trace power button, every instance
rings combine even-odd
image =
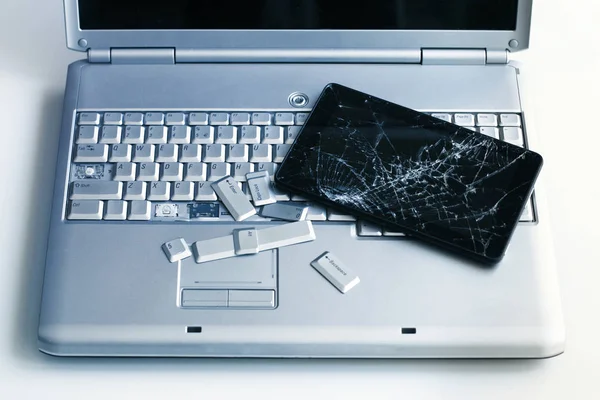
[[[307,95],[303,93],[298,92],[294,92],[289,96],[288,100],[291,106],[293,107],[300,108],[305,107],[309,103],[309,99]]]

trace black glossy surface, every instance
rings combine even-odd
[[[276,174],[276,183],[293,191],[305,194],[359,216],[369,216],[375,221],[488,262],[495,262],[501,259],[542,165],[542,158],[537,154],[432,117],[332,83],[325,89],[301,133]]]

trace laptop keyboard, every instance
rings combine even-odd
[[[163,221],[234,222],[233,218],[219,201],[210,183],[226,176],[232,176],[250,199],[245,177],[248,172],[268,171],[272,177],[308,117],[308,113],[274,112],[118,112],[98,112],[86,111],[78,114],[73,143],[66,216],[68,220],[125,221]],[[519,113],[429,113],[436,117],[520,146],[526,146]],[[304,203],[309,207],[306,219],[313,221],[356,223],[356,231],[358,236],[404,236],[400,233],[386,230],[364,221],[356,221],[355,217],[308,202],[303,198],[272,187],[277,201]],[[521,217],[521,222],[533,222],[531,199]],[[245,221],[258,222],[271,220],[260,216],[254,216]]]

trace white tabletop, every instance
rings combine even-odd
[[[478,361],[388,360],[383,361],[303,360],[101,359],[59,359],[38,353],[36,345],[37,320],[61,107],[67,64],[83,55],[66,50],[61,0],[0,0],[0,14],[0,132],[4,149],[1,153],[0,223],[0,398],[122,398],[173,398],[177,395],[210,398],[228,398],[234,395],[303,398],[314,392],[340,399],[347,395],[367,395],[371,398],[418,399],[428,398],[529,399],[599,398],[600,360],[600,262],[595,249],[600,245],[600,180],[596,175],[600,158],[600,130],[594,121],[600,113],[600,51],[600,4],[593,0],[548,0],[535,2],[531,49],[518,58],[526,63],[538,130],[543,136],[545,171],[550,177],[550,202],[567,329],[567,349],[563,355],[547,360]]]

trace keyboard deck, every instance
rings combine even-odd
[[[234,220],[212,190],[211,182],[232,175],[250,199],[245,177],[248,172],[268,171],[272,177],[308,117],[308,113],[275,112],[157,112],[100,112],[87,111],[78,113],[73,144],[66,219],[71,220],[120,221],[146,221],[233,222]],[[429,114],[496,138],[521,146],[526,144],[519,113],[446,113],[429,113]],[[310,207],[306,218],[311,221],[340,222],[356,221],[356,233],[360,236],[404,236],[397,232],[387,231],[367,222],[357,221],[355,217],[308,202],[303,198],[280,190],[272,186],[277,201],[305,203]],[[534,222],[531,199],[521,217],[521,222]],[[271,221],[267,218],[253,216],[246,221],[254,222]]]

